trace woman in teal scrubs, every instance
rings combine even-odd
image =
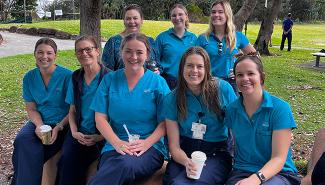
[[[208,53],[210,58],[211,64],[211,69],[212,75],[220,78],[230,82],[234,89],[236,89],[235,84],[233,80],[231,70],[233,66],[235,60],[235,56],[239,51],[239,49],[245,53],[255,52],[254,48],[249,42],[246,36],[240,32],[236,32],[235,26],[233,22],[233,15],[232,10],[230,4],[228,0],[218,0],[211,4],[211,12],[208,30],[203,34],[198,37],[196,45],[203,47]]]
[[[165,94],[169,93],[169,89],[164,79],[151,71],[145,69],[143,65],[150,54],[150,47],[145,35],[137,33],[133,33],[126,36],[121,45],[122,57],[125,67],[109,74],[104,77],[97,91],[91,107],[95,112],[96,126],[107,141],[103,149],[98,171],[94,177],[89,182],[90,185],[116,185],[129,184],[133,181],[151,176],[156,170],[160,169],[163,163],[166,152],[163,141],[163,137],[165,134],[165,124],[161,112],[161,102]],[[139,140],[133,141],[129,140],[129,134],[136,134],[140,136]],[[124,124],[128,131],[127,133]]]
[[[289,104],[281,99],[268,93],[263,88],[265,77],[261,60],[256,56],[247,55],[239,58],[234,65],[234,72],[237,86],[241,93],[240,98],[228,106],[226,110],[225,124],[232,130],[235,142],[235,154],[233,170],[226,184],[229,185],[257,185],[261,184],[274,185],[299,185],[300,181],[297,170],[292,159],[291,146],[290,148],[292,129],[297,127]]]
[[[183,54],[189,47],[194,46],[197,38],[196,35],[186,30],[189,28],[189,19],[187,9],[181,4],[175,4],[171,9],[170,13],[171,21],[174,26],[166,31],[162,32],[157,36],[156,41],[159,52],[160,65],[162,66],[163,70],[162,76],[165,78],[170,88],[173,89],[175,88],[177,81],[178,65],[179,67],[180,60]]]
[[[41,184],[43,164],[60,150],[63,142],[66,131],[65,127],[68,123],[68,117],[69,105],[64,101],[71,76],[71,71],[55,64],[57,49],[56,43],[51,38],[42,38],[37,41],[35,47],[34,54],[36,61],[37,68],[34,69],[26,73],[23,80],[23,98],[25,101],[26,109],[29,119],[29,121],[25,124],[16,137],[14,143],[14,148],[12,160],[14,168],[14,173],[12,181],[12,185],[30,185]],[[43,125],[50,125],[52,128],[52,134],[49,145],[43,145],[41,139],[40,127]]]
[[[144,20],[144,16],[142,10],[140,6],[136,4],[130,4],[125,7],[123,11],[124,24],[125,28],[124,31],[117,35],[113,36],[106,42],[102,55],[102,63],[108,68],[114,71],[124,67],[124,64],[121,56],[120,49],[121,43],[123,38],[127,35],[131,33],[139,33]],[[158,67],[159,69],[159,62],[158,53],[154,39],[150,37],[147,37],[151,48],[150,57],[146,60],[150,61],[154,61],[157,67],[153,69],[156,73],[160,73]]]
[[[99,158],[103,143],[103,138],[96,129],[95,122],[95,112],[89,109],[98,86],[103,77],[109,71],[100,63],[99,58],[100,54],[99,45],[94,37],[90,36],[83,36],[75,41],[75,54],[81,66],[81,68],[75,71],[72,75],[72,79],[70,82],[66,99],[66,102],[70,104],[69,119],[70,131],[67,135],[63,144],[62,155],[58,165],[58,171],[59,185],[70,185],[77,184],[79,185],[86,184],[86,174],[91,163]]]
[[[169,149],[171,154],[172,160],[168,162],[167,168],[164,179],[164,185],[206,184],[207,185],[224,184],[228,175],[231,170],[231,156],[227,150],[228,146],[227,144],[228,130],[223,124],[224,114],[224,110],[227,105],[236,99],[236,95],[229,83],[220,79],[212,77],[210,70],[210,65],[209,56],[203,48],[199,47],[191,47],[186,51],[181,59],[178,76],[179,82],[174,91],[167,95],[164,101],[164,112],[166,119],[167,132],[169,143]],[[193,151],[203,151],[207,156],[204,168],[199,179],[195,180],[186,177],[188,175],[193,175],[197,173],[195,164],[191,161],[190,157]]]

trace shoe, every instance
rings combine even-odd
[[[272,47],[272,44],[270,44],[269,47]]]

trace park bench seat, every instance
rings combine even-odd
[[[320,61],[320,57],[325,57],[325,53],[321,52],[317,52],[315,53],[310,53],[314,56],[316,56],[316,60],[315,67],[321,67],[319,65]]]

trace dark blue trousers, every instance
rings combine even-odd
[[[65,139],[62,149],[62,155],[59,161],[58,166],[58,175],[57,179],[56,184],[63,185],[81,185],[86,184],[86,174],[91,163],[99,158],[102,146],[103,146],[102,142],[96,144],[92,146],[87,146],[80,144],[77,140],[73,138],[70,131],[69,131]]]
[[[41,183],[43,168],[43,164],[60,150],[64,140],[64,136],[67,130],[65,129],[59,133],[56,141],[51,145],[43,145],[41,141],[35,133],[35,125],[29,121],[20,131],[16,137],[14,143],[14,149],[12,159],[14,169],[14,173],[11,185],[40,185]]]
[[[96,174],[90,181],[87,185],[127,185],[134,181],[143,179],[149,177],[162,167],[164,160],[163,155],[157,150],[153,147],[152,147],[139,157],[126,154],[127,155],[122,155],[116,152],[115,150],[103,153],[99,164],[99,168]]]
[[[325,185],[325,152],[324,152],[316,164],[313,171],[311,181],[312,179],[312,184],[315,185]]]
[[[288,51],[292,50],[291,49],[292,36],[292,32],[290,32],[286,34],[283,33],[282,35],[282,39],[280,47],[280,50],[283,50],[285,41],[288,37]]]
[[[187,178],[186,170],[184,166],[172,160],[168,162],[163,182],[164,185],[223,185],[227,179],[228,175],[231,170],[231,165],[232,159],[230,155],[226,152],[219,152],[214,154],[216,156],[209,157],[205,163],[206,164],[203,168],[200,178],[196,180]]]
[[[288,172],[281,172],[274,176],[270,179],[263,183],[263,185],[300,185],[300,177],[297,176],[299,175],[294,173]],[[246,172],[239,170],[233,170],[230,175],[226,183],[226,185],[234,185],[239,181],[243,179],[248,178],[248,177],[253,174],[250,172]]]

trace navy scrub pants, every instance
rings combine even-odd
[[[14,173],[11,185],[40,185],[41,183],[43,168],[43,164],[53,156],[60,150],[64,140],[64,136],[67,130],[67,128],[60,132],[55,142],[51,145],[43,145],[41,141],[35,133],[35,126],[32,122],[28,121],[23,127],[17,135],[14,142],[14,149],[12,159],[14,169]]]
[[[227,179],[228,175],[231,170],[231,165],[232,159],[230,155],[226,152],[219,152],[214,154],[215,156],[208,157],[203,168],[200,178],[196,180],[187,177],[186,170],[184,166],[172,160],[168,162],[163,182],[164,185],[223,185]]]
[[[292,32],[290,31],[289,33],[285,34],[283,32],[282,37],[282,39],[280,47],[280,50],[283,50],[284,46],[285,40],[288,39],[288,49],[286,50],[291,51],[291,47],[292,37]]]
[[[325,174],[324,176],[325,172],[325,152],[324,152],[316,164],[313,171],[311,181],[312,179],[312,184],[315,185],[325,185]]]
[[[128,155],[129,154],[123,155],[120,154],[115,151],[116,150],[103,153],[99,164],[99,168],[96,174],[90,181],[87,185],[127,185],[134,181],[143,179],[150,176],[162,167],[164,160],[163,155],[157,150],[153,146],[144,153],[140,157]]]
[[[300,178],[296,173],[288,172],[281,172],[279,173],[268,180],[265,182],[261,184],[265,185],[300,185]],[[229,179],[227,180],[226,185],[234,185],[239,181],[248,177],[253,174],[250,172],[246,172],[239,170],[233,170],[230,175]]]
[[[87,146],[80,144],[77,140],[73,138],[70,130],[65,139],[62,149],[62,155],[59,161],[58,166],[58,175],[56,184],[63,185],[81,185],[86,184],[86,174],[91,163],[99,158],[102,146],[103,146],[102,141],[92,146]]]

